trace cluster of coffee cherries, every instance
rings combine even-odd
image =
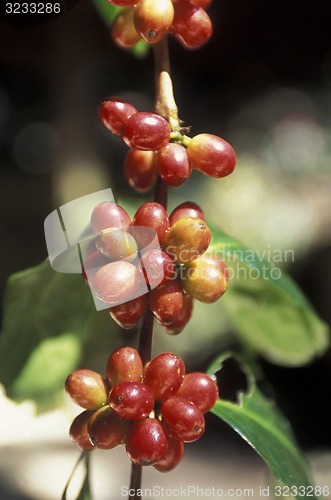
[[[168,32],[172,34],[187,48],[192,49],[196,49],[202,46],[210,39],[213,30],[211,20],[205,9],[209,6],[212,0],[108,0],[111,4],[124,7],[117,15],[112,25],[112,37],[116,44],[122,48],[129,48],[135,45],[139,40],[143,39],[150,44],[154,44],[160,41]]]
[[[123,443],[129,457],[135,464],[144,466],[152,465],[161,472],[166,472],[174,468],[182,458],[184,451],[184,443],[196,441],[204,433],[205,425],[204,414],[213,407],[218,397],[218,389],[216,383],[208,375],[198,372],[186,374],[184,361],[177,355],[167,352],[160,354],[144,367],[138,351],[131,347],[126,346],[116,350],[110,355],[107,366],[107,377],[103,378],[98,372],[85,369],[76,370],[66,378],[65,389],[70,398],[86,410],[74,419],[69,432],[72,439],[82,450],[87,451],[97,448],[109,450]]]
[[[92,241],[93,245],[84,263],[84,276],[95,296],[108,306],[111,317],[122,327],[128,329],[133,328],[149,308],[162,326],[171,334],[177,334],[181,332],[191,317],[194,299],[207,303],[212,303],[219,299],[227,289],[228,271],[224,261],[211,253],[209,249],[211,233],[205,221],[203,211],[195,202],[185,202],[176,207],[169,217],[166,210],[161,204],[154,202],[146,202],[138,208],[132,220],[124,208],[114,202],[106,201],[98,204],[94,209],[91,216],[91,226],[96,236]]]
[[[190,176],[192,169],[196,169],[212,178],[222,178],[232,173],[236,165],[236,155],[231,145],[220,137],[206,133],[198,134],[192,138],[181,134],[180,130],[172,131],[168,121],[159,115],[149,112],[138,112],[132,104],[117,97],[111,97],[99,106],[99,117],[106,128],[114,134],[120,135],[130,149],[124,161],[124,174],[130,186],[138,192],[145,193],[153,187],[159,174],[165,183],[173,187],[177,187],[183,184]]]

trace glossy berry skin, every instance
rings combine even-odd
[[[173,20],[174,14],[174,9],[171,0],[141,0],[136,4],[134,19],[134,24],[137,31],[146,42],[152,44],[156,43],[164,37]]]
[[[137,0],[108,0],[109,2],[110,3],[117,6],[124,6],[122,7],[132,6],[136,4],[137,2]]]
[[[111,29],[111,36],[113,40],[119,47],[123,49],[127,49],[133,47],[141,38],[137,32],[134,25],[134,14],[135,10],[134,7],[128,7],[121,10],[116,16],[112,24]]]
[[[182,309],[174,321],[170,324],[165,327],[168,334],[173,335],[177,335],[182,332],[185,327],[188,323],[192,315],[193,309],[193,299],[191,295],[187,294],[183,296],[183,305]]]
[[[140,206],[136,212],[133,218],[132,223],[133,226],[146,226],[156,231],[157,236],[160,244],[162,247],[166,231],[170,228],[169,218],[167,212],[164,207],[160,204],[155,202],[147,202]],[[140,241],[138,241],[139,247],[142,248],[146,245],[141,245]],[[137,236],[136,240],[140,238]]]
[[[147,296],[148,295],[144,294],[122,304],[119,304],[109,309],[109,313],[116,323],[124,329],[131,329],[135,327],[138,321],[142,318],[146,311],[147,307]]]
[[[216,384],[209,375],[198,372],[193,372],[185,375],[183,382],[176,394],[176,396],[184,397],[196,405],[202,413],[208,412],[215,404],[218,398],[218,389]]]
[[[157,164],[160,176],[165,183],[173,187],[181,186],[190,177],[191,169],[187,155],[186,150],[182,145],[174,143],[170,143],[160,150],[157,155]]]
[[[119,417],[130,420],[141,420],[148,417],[154,407],[154,398],[152,390],[146,385],[140,382],[122,382],[115,385],[111,390],[108,398],[109,404]]]
[[[184,453],[184,443],[180,440],[173,436],[168,436],[168,450],[164,457],[158,462],[153,467],[160,472],[168,472],[174,469],[178,465],[182,458]]]
[[[165,252],[164,252],[159,249],[151,249],[142,255],[141,260],[141,265],[144,271],[146,282],[152,289],[159,285],[163,284],[170,280],[174,278],[175,274],[175,267],[173,259]]]
[[[136,108],[127,101],[123,99],[116,97],[112,97],[104,102],[99,106],[99,117],[102,122],[106,128],[116,135],[120,135],[122,126],[126,121],[132,114],[137,112]]]
[[[91,224],[94,234],[98,235],[101,231],[110,228],[121,228],[125,227],[129,225],[131,221],[130,217],[124,209],[120,206],[113,202],[109,201],[105,201],[98,204],[94,209],[91,216]]]
[[[221,269],[218,263],[213,264],[210,261],[206,261],[202,258],[188,264],[184,268],[182,274],[182,284],[184,289],[195,298],[201,302],[206,303],[212,303],[218,300],[225,292],[227,288],[227,279],[224,273]]]
[[[154,185],[157,178],[157,170],[155,158],[155,152],[151,151],[143,151],[135,149],[130,149],[124,161],[124,174],[127,181],[134,190],[139,193],[147,193]]]
[[[195,405],[185,398],[174,396],[174,397],[166,400],[161,407],[161,413],[166,423],[168,424],[170,433],[179,439],[185,442],[192,442],[197,440],[204,432],[205,426],[205,422],[203,414]]]
[[[166,352],[158,355],[150,362],[145,371],[144,376],[144,384],[148,385],[153,392],[155,400],[160,401],[164,401],[172,396],[176,393],[184,379],[185,373],[185,365],[182,359],[177,354]]]
[[[210,18],[204,9],[185,1],[179,1],[174,5],[175,11],[174,18],[169,30],[177,36],[177,37],[186,48],[193,49],[199,48],[209,41],[213,33],[212,23]]]
[[[131,115],[126,121],[122,129],[122,138],[129,147],[142,150],[158,150],[165,146],[169,142],[171,129],[169,123],[162,117],[156,114],[148,112],[138,112]]]
[[[215,178],[222,178],[232,173],[236,165],[236,155],[231,145],[223,139],[217,136],[210,134],[200,134],[192,138],[187,148],[187,154],[191,167],[196,169],[209,176]]]
[[[178,279],[174,279],[169,281],[162,285],[160,285],[150,291],[150,308],[158,321],[164,325],[169,325],[173,323],[183,309],[183,296],[182,285]]]
[[[129,422],[119,417],[109,406],[105,406],[96,411],[90,419],[88,425],[88,432],[92,443],[98,448],[107,450],[115,447],[122,443],[125,438],[129,426]]]
[[[138,248],[135,240],[133,236],[129,233],[122,229],[110,228],[101,231],[98,236],[96,240],[96,246],[100,253],[114,261],[123,259],[127,259],[130,257],[134,258],[137,254]]]
[[[137,350],[129,346],[125,346],[114,351],[109,357],[107,367],[107,376],[113,386],[118,383],[129,381],[134,382],[141,382],[143,373],[143,365],[139,354]]]
[[[171,227],[176,221],[185,217],[189,217],[202,219],[204,222],[205,218],[203,211],[200,206],[194,202],[188,201],[177,206],[172,212],[169,217]]]
[[[154,418],[147,418],[133,424],[128,431],[125,443],[125,447],[129,457],[135,464],[144,466],[153,465],[160,461],[166,453],[168,448],[168,442],[166,434],[160,421]]]
[[[139,274],[137,268],[129,262],[125,261],[114,261],[102,267],[96,272],[92,285],[95,296],[103,302],[110,305],[114,305],[132,300],[139,287]]]
[[[164,240],[164,246],[167,252],[178,264],[185,264],[195,260],[201,256],[208,248],[211,238],[211,233],[205,222],[201,219],[197,218],[186,217],[178,220],[172,225],[165,235]]]
[[[88,432],[88,423],[90,419],[94,412],[86,410],[75,417],[71,425],[69,430],[69,434],[72,440],[81,450],[86,452],[94,449],[95,446],[90,440]]]
[[[65,389],[70,398],[81,407],[90,410],[96,410],[107,403],[107,397],[108,389],[106,381],[100,374],[92,370],[83,369],[72,372],[65,381]]]
[[[82,274],[83,278],[87,284],[92,283],[94,278],[95,274],[99,268],[109,263],[110,259],[103,255],[98,251],[96,249],[93,253],[89,254],[84,261],[83,265]],[[94,246],[95,248],[95,243],[93,240]]]

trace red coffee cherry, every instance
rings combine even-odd
[[[130,149],[126,156],[124,163],[124,174],[127,181],[134,190],[139,193],[144,193],[149,191],[155,184],[157,177],[157,169],[155,155],[155,151],[143,151],[135,149]]]
[[[143,369],[143,365],[139,354],[137,350],[129,346],[125,346],[116,350],[109,356],[107,367],[107,376],[113,386],[118,383],[127,381],[138,382],[142,381]]]
[[[133,47],[141,38],[135,28],[134,23],[134,14],[135,10],[134,7],[128,7],[121,10],[116,16],[112,24],[111,31],[111,35],[113,40],[119,47],[123,49],[127,49]]]
[[[205,425],[204,416],[197,406],[185,398],[174,396],[174,397],[166,400],[161,407],[161,413],[166,423],[168,424],[170,433],[179,439],[185,442],[192,442],[198,439],[204,433]]]
[[[190,2],[180,0],[174,4],[175,13],[173,21],[169,29],[181,42],[186,48],[195,49],[199,48],[209,41],[213,31],[211,19],[203,8],[200,8]]]
[[[167,253],[157,249],[151,249],[142,255],[141,260],[141,264],[144,271],[144,275],[147,283],[151,288],[155,288],[157,286],[165,283],[176,276],[174,260]]]
[[[159,462],[165,455],[168,449],[168,442],[166,434],[160,421],[154,418],[148,418],[137,422],[132,425],[129,430],[126,437],[125,447],[129,457],[135,464],[144,466],[153,465]]]
[[[136,108],[127,101],[123,99],[116,97],[112,97],[102,103],[99,107],[99,115],[100,119],[107,129],[116,135],[120,135],[122,126],[126,121],[132,114],[137,112]]]
[[[191,201],[186,201],[176,207],[170,215],[169,218],[170,224],[171,226],[178,220],[185,217],[190,217],[202,219],[204,222],[205,218],[204,213],[199,205]]]
[[[157,152],[157,165],[160,175],[164,182],[173,187],[181,186],[190,177],[191,169],[187,155],[186,150],[182,145],[174,143],[170,143]]]
[[[101,231],[110,228],[120,228],[127,227],[131,221],[130,217],[124,209],[120,206],[113,202],[109,201],[105,201],[98,204],[94,209],[91,216],[91,224],[94,234],[98,235]]]
[[[153,392],[155,400],[163,401],[174,395],[179,388],[184,379],[185,371],[185,365],[182,359],[177,354],[167,352],[165,353],[161,353],[152,360],[147,367],[144,374],[144,383],[150,387]]]
[[[169,142],[171,129],[169,123],[162,117],[156,114],[148,112],[138,112],[131,115],[126,121],[122,129],[122,138],[129,147],[142,150],[158,150],[165,146]]]
[[[210,134],[200,134],[192,138],[187,148],[187,153],[190,164],[192,168],[195,168],[207,175],[216,178],[222,178],[232,173],[236,165],[236,155],[231,145],[223,139],[217,136]]]
[[[154,398],[152,390],[146,385],[140,382],[122,382],[116,384],[110,391],[108,400],[110,406],[117,414],[120,418],[131,420],[141,420],[147,418],[153,409],[154,407]]]
[[[75,417],[70,427],[69,434],[72,440],[81,450],[86,452],[94,449],[95,446],[90,440],[88,432],[88,423],[90,419],[94,412],[86,410]]]
[[[125,261],[114,261],[100,268],[96,273],[92,284],[92,288],[97,298],[103,302],[112,305],[114,305],[132,300],[139,287],[139,275],[138,270],[132,263]]]
[[[122,304],[119,304],[109,309],[109,313],[110,315],[118,325],[125,329],[130,329],[134,328],[140,319],[142,318],[146,311],[147,307],[147,293]]]
[[[134,238],[131,234],[126,231],[122,229],[113,228],[109,228],[101,231],[96,239],[96,246],[100,253],[114,261],[118,260],[131,258],[131,261],[137,254],[138,249],[137,244]]]
[[[183,293],[181,283],[177,278],[169,281],[162,285],[160,285],[150,291],[150,308],[157,319],[164,325],[171,325],[179,315],[183,307]]]
[[[68,376],[65,382],[65,389],[69,397],[80,406],[88,410],[96,410],[107,403],[108,388],[105,379],[98,373],[92,370],[85,369],[81,369],[73,372]]]
[[[145,41],[151,44],[157,43],[165,35],[173,20],[174,14],[174,9],[171,0],[140,0],[136,5],[134,17],[134,24],[137,31]]]
[[[188,323],[192,315],[193,307],[193,299],[191,295],[185,294],[183,297],[183,306],[181,311],[176,318],[172,323],[165,326],[167,332],[171,335],[177,335],[182,332],[182,331]]]
[[[168,436],[168,450],[161,460],[154,465],[154,468],[161,472],[168,472],[174,469],[182,459],[184,452],[184,445],[183,441],[179,440],[179,439],[173,436]]]
[[[170,226],[169,219],[167,212],[164,207],[160,204],[155,202],[147,202],[140,206],[140,207],[136,212],[133,218],[132,223],[133,226],[146,226],[156,231],[157,236],[160,244],[162,246],[165,235]],[[133,234],[138,241],[139,239],[139,235],[138,233],[137,238],[134,232]],[[140,248],[143,248],[145,246],[138,242]]]
[[[125,438],[129,425],[128,421],[120,418],[109,406],[104,406],[95,412],[90,419],[88,425],[88,432],[92,443],[98,448],[107,450],[115,447],[122,443]]]
[[[184,379],[179,389],[176,394],[176,396],[184,397],[196,405],[202,413],[208,412],[215,404],[218,398],[218,389],[216,383],[212,380],[210,376],[204,373],[197,372],[193,372],[185,375]]]

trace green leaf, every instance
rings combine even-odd
[[[316,314],[308,301],[300,290],[283,269],[279,268],[273,263],[266,260],[263,254],[250,250],[234,239],[219,230],[213,229],[214,242],[212,246],[213,252],[224,258],[230,270],[231,277],[227,293],[221,303],[227,310],[234,328],[243,343],[253,351],[263,356],[270,361],[281,365],[296,366],[309,362],[315,357],[324,353],[329,344],[328,327]],[[281,259],[280,253],[276,256]]]
[[[243,439],[247,441],[262,458],[277,481],[290,487],[301,486],[303,492],[307,491],[307,486],[311,485],[310,473],[306,462],[297,446],[288,422],[275,407],[261,392],[256,386],[252,374],[247,366],[240,361],[240,357],[236,357],[237,361],[241,363],[241,368],[247,373],[250,386],[248,392],[240,395],[239,404],[219,399],[211,411],[219,418],[231,426]],[[219,358],[209,367],[208,372],[211,376],[221,369],[222,364],[230,355],[226,354]],[[220,370],[220,385],[222,380],[222,375]],[[307,496],[298,496],[298,498],[308,498]],[[317,498],[314,496],[309,496],[309,498]]]
[[[42,406],[54,404],[56,393],[63,389],[63,383],[66,376],[75,369],[87,350],[93,356],[93,347],[98,350],[100,342],[105,349],[110,349],[119,343],[118,330],[113,321],[109,319],[106,311],[96,311],[90,290],[85,284],[80,275],[56,273],[47,260],[39,265],[13,275],[8,280],[5,293],[3,326],[0,338],[0,380],[5,386],[9,396],[19,400],[32,398]]]

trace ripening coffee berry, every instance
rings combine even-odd
[[[96,240],[96,246],[99,252],[113,261],[130,258],[128,257],[134,258],[137,254],[138,249],[137,244],[133,236],[129,233],[122,229],[110,228],[101,231],[98,236]]]
[[[173,436],[168,436],[168,450],[161,460],[154,465],[154,468],[161,472],[168,472],[174,469],[182,459],[184,452],[184,445],[183,441],[182,441],[177,438]]]
[[[117,97],[112,97],[102,103],[99,107],[99,115],[100,119],[106,128],[116,135],[120,135],[122,126],[125,122],[132,114],[137,112],[135,107],[125,100]]]
[[[218,389],[216,384],[208,374],[197,372],[191,372],[193,373],[186,374],[180,387],[176,394],[176,396],[184,397],[196,405],[202,413],[208,412],[215,404],[218,398]]]
[[[112,262],[102,267],[96,272],[92,285],[95,296],[103,302],[112,305],[114,305],[132,300],[139,287],[139,273],[137,268],[129,262],[123,260]]]
[[[109,357],[107,367],[107,376],[113,386],[118,383],[128,381],[137,382],[141,382],[143,373],[143,363],[137,350],[129,346],[125,346],[114,351]]]
[[[175,267],[174,262],[170,255],[164,252],[159,249],[151,249],[142,255],[141,260],[141,264],[147,284],[152,288],[165,283],[171,279],[175,277]]]
[[[136,5],[134,17],[134,24],[137,31],[145,41],[151,44],[157,43],[165,35],[173,20],[174,14],[174,8],[171,0],[140,0]]]
[[[134,190],[139,193],[145,193],[153,187],[157,178],[157,169],[154,151],[145,151],[134,149],[130,149],[124,161],[124,174],[127,181]]]
[[[181,284],[178,279],[174,279],[158,286],[150,291],[150,308],[158,321],[164,325],[169,325],[173,323],[183,309],[183,292]]]
[[[183,305],[182,309],[176,318],[172,323],[165,326],[167,332],[171,335],[177,335],[182,332],[182,331],[188,323],[192,315],[193,307],[193,299],[191,295],[185,294],[183,297]]]
[[[120,418],[111,408],[110,406],[104,406],[95,412],[90,419],[88,425],[88,432],[91,442],[98,448],[107,450],[115,447],[122,443],[125,438],[129,425],[128,421]]]
[[[157,164],[160,176],[165,183],[173,187],[181,186],[190,177],[191,169],[187,155],[186,150],[182,145],[175,143],[170,143],[157,152]]]
[[[166,232],[169,228],[170,224],[168,215],[166,210],[161,204],[154,202],[147,202],[140,206],[136,212],[133,218],[132,223],[133,226],[144,226],[155,230],[160,244],[162,246]],[[147,245],[142,246],[138,233],[136,237],[135,233],[130,233],[134,235],[136,240],[140,240],[138,242],[139,247],[142,248]],[[143,232],[139,229],[139,233],[142,233],[143,239],[144,240],[144,236]]]
[[[134,7],[128,7],[121,10],[116,16],[112,24],[111,29],[111,35],[113,40],[119,47],[123,49],[127,49],[133,47],[141,38],[139,34],[136,30],[134,24],[134,14],[135,10]]]
[[[161,407],[161,414],[167,424],[168,424],[170,433],[179,439],[185,442],[192,442],[198,439],[204,433],[205,425],[204,416],[197,406],[185,398],[175,396],[165,401]]]
[[[138,321],[142,318],[146,311],[147,307],[147,294],[144,294],[133,299],[129,301],[115,306],[109,309],[109,313],[116,323],[124,329],[131,329],[135,327]]]
[[[181,42],[186,48],[192,49],[196,49],[208,42],[212,35],[213,29],[211,20],[209,16],[203,8],[200,8],[190,2],[180,0],[174,4],[175,11],[173,21],[169,29]]]
[[[177,263],[182,264],[188,263],[195,260],[203,254],[208,248],[211,238],[211,233],[205,222],[201,219],[197,218],[185,217],[175,222],[166,233],[164,239],[164,246],[167,253],[169,253]]]
[[[129,457],[135,464],[143,466],[153,465],[160,461],[166,453],[168,448],[168,442],[166,434],[160,421],[154,418],[147,418],[134,423],[128,430],[125,443],[126,450]]]
[[[125,227],[129,225],[131,221],[130,217],[124,209],[120,206],[113,202],[109,201],[105,201],[98,204],[94,209],[91,216],[91,224],[94,234],[98,235],[101,231],[110,228],[121,228]]]
[[[69,434],[72,440],[81,450],[86,452],[94,449],[95,446],[90,440],[88,432],[88,423],[90,419],[94,412],[86,410],[77,416],[76,416],[73,421],[71,425],[69,430]]]
[[[191,167],[196,169],[209,176],[216,178],[222,178],[232,173],[236,165],[236,155],[231,145],[223,139],[217,136],[210,134],[200,134],[192,138],[187,148],[187,154]]]
[[[169,123],[162,117],[156,114],[148,112],[138,112],[131,115],[126,121],[122,129],[122,138],[129,147],[142,150],[158,150],[165,146],[169,142],[171,129]]]
[[[227,279],[223,271],[220,267],[218,262],[213,263],[209,260],[204,260],[203,255],[202,257],[184,266],[182,273],[182,284],[184,289],[195,298],[201,302],[206,303],[212,303],[218,300],[225,292],[227,288]]]
[[[152,390],[146,385],[140,382],[122,382],[116,384],[110,391],[108,399],[110,407],[114,410],[119,417],[130,420],[141,420],[148,417],[154,407],[154,398]]]
[[[106,404],[107,404],[107,397],[108,389],[106,381],[100,374],[92,370],[85,369],[81,369],[73,372],[68,376],[65,382],[65,389],[70,398],[81,407],[90,410],[95,410]]]
[[[176,393],[184,379],[185,373],[185,365],[182,359],[177,354],[166,352],[158,355],[150,362],[145,371],[144,376],[144,384],[148,385],[153,392],[155,400],[160,401],[164,401],[172,396]]]
[[[178,220],[185,217],[190,217],[202,219],[204,222],[205,218],[204,213],[199,205],[191,201],[187,201],[177,206],[172,212],[169,217],[170,224],[171,226]]]

